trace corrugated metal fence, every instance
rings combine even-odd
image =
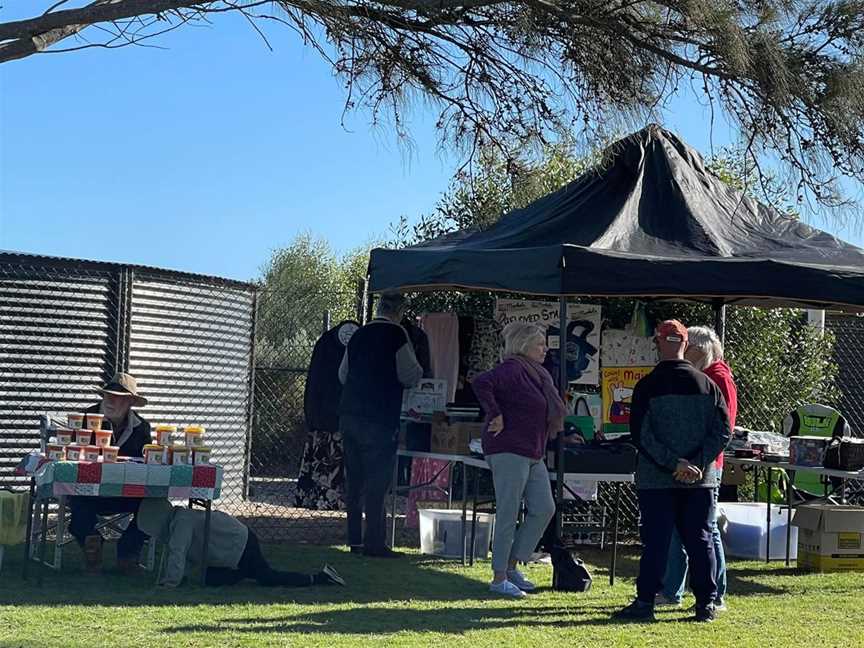
[[[236,505],[243,501],[248,477],[255,291],[251,284],[150,268],[7,253],[0,254],[0,464],[0,486],[23,485],[23,480],[10,474],[22,455],[38,446],[38,414],[80,411],[99,399],[96,390],[116,371],[127,371],[136,376],[141,391],[151,401],[141,415],[153,423],[202,424],[208,429],[207,442],[212,446],[214,460],[226,467],[223,502]]]

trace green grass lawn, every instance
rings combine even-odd
[[[457,563],[414,555],[390,562],[353,556],[340,548],[264,546],[276,566],[307,571],[327,560],[349,581],[347,588],[265,589],[250,583],[223,589],[203,589],[190,584],[172,592],[155,588],[151,577],[125,577],[109,571],[96,577],[82,572],[76,547],[68,549],[63,573],[48,573],[42,587],[21,578],[22,548],[9,548],[0,578],[0,647],[99,646],[147,648],[190,646],[497,646],[541,646],[545,648],[595,646],[760,646],[768,648],[791,646],[864,646],[864,577],[860,574],[802,575],[777,563],[731,562],[729,608],[715,624],[690,624],[687,610],[659,611],[657,624],[623,624],[610,621],[608,614],[631,600],[637,554],[624,552],[615,588],[608,586],[608,554],[586,553],[596,581],[588,594],[564,594],[548,590],[552,568],[538,565],[525,570],[543,589],[520,601],[495,598],[487,594],[488,561],[466,569]]]

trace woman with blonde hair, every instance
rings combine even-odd
[[[566,410],[549,373],[542,365],[547,351],[545,330],[535,325],[523,322],[511,322],[502,332],[505,344],[503,361],[494,369],[478,376],[472,382],[472,387],[486,414],[487,425],[482,440],[485,457],[492,471],[496,501],[496,520],[492,551],[493,580],[490,585],[490,591],[505,596],[521,597],[536,587],[517,569],[517,563],[529,559],[555,511],[548,473],[543,460],[547,440],[561,431]],[[517,519],[523,499],[527,512],[523,522],[517,527]]]

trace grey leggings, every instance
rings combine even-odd
[[[485,457],[492,471],[496,502],[496,515],[492,551],[492,570],[498,572],[505,571],[511,561],[527,561],[534,551],[555,511],[548,472],[542,460],[537,460],[510,453],[497,453]],[[517,527],[517,519],[523,498],[525,502],[527,512],[522,524]]]

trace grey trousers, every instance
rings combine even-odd
[[[555,512],[555,507],[548,472],[542,460],[536,460],[512,453],[497,453],[485,457],[492,471],[496,503],[496,513],[492,552],[492,570],[498,572],[505,571],[511,561],[525,561],[530,558]],[[523,498],[526,506],[526,514],[522,523],[517,527],[517,519]]]

